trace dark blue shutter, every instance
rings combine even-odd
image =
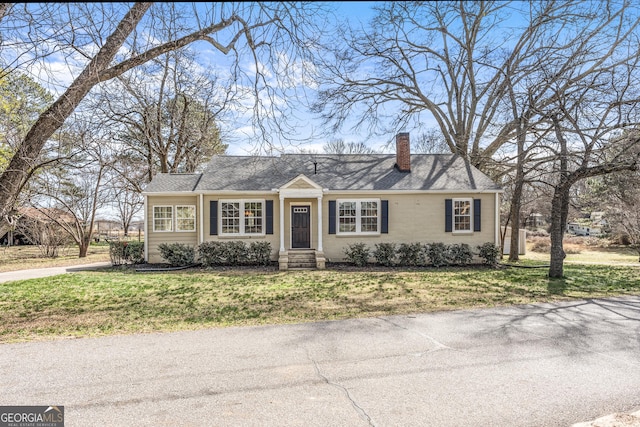
[[[217,235],[218,233],[217,229],[218,219],[218,202],[216,201],[210,201],[210,235]]]
[[[388,233],[388,200],[382,200],[381,203],[381,233],[386,234]]]
[[[329,209],[328,218],[329,218],[328,231],[329,234],[336,234],[336,201],[331,199],[328,203],[328,211]]]
[[[445,232],[452,232],[453,214],[453,210],[452,199],[445,199]]]
[[[474,214],[474,231],[476,232],[480,232],[481,230],[481,199],[475,199],[473,200],[474,204],[473,206]]]
[[[273,201],[271,200],[267,200],[266,203],[266,209],[265,207],[266,215],[266,234],[273,234]]]

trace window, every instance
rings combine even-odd
[[[153,231],[172,231],[172,225],[173,221],[172,215],[173,211],[172,206],[153,206]]]
[[[264,234],[264,201],[258,200],[237,200],[235,201],[220,201],[220,210],[221,234]]]
[[[380,200],[358,200],[342,201],[338,200],[338,234],[356,233],[357,234],[379,234],[380,217],[379,212]]]
[[[244,202],[244,223],[245,225],[244,232],[248,234],[258,234],[262,233],[263,213],[262,214],[263,206],[262,202]]]
[[[196,230],[196,210],[195,206],[176,206],[176,231],[187,231],[191,232]]]
[[[378,202],[374,201],[363,201],[360,208],[361,220],[361,224],[360,228],[361,232],[378,232]]]
[[[221,202],[221,233],[224,234],[240,233],[240,212],[239,208],[240,204],[239,202]]]
[[[339,221],[339,233],[354,233],[357,231],[356,224],[357,226],[356,202],[339,202],[339,211],[338,215]]]
[[[472,199],[453,199],[453,232],[472,232]]]

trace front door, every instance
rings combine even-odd
[[[310,248],[310,238],[311,234],[310,219],[310,206],[292,206],[291,215],[291,242],[292,248]]]

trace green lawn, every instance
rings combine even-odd
[[[548,280],[547,269],[509,267],[491,271],[485,267],[409,270],[335,270],[286,272],[253,270],[221,271],[190,270],[167,273],[138,273],[114,269],[97,272],[76,273],[53,277],[0,284],[0,342],[24,341],[62,337],[93,336],[126,333],[180,330],[233,325],[250,325],[348,318],[530,303],[575,298],[587,298],[640,293],[640,267],[567,264],[565,268],[566,280]]]

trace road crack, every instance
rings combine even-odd
[[[440,342],[431,336],[420,331],[415,329],[409,328],[394,322],[387,318],[377,317],[377,319],[390,324],[396,327],[416,334],[430,341],[435,347],[432,351],[436,351],[438,350],[445,349],[457,351],[461,351],[461,350],[448,346]]]
[[[325,375],[321,372],[319,365],[315,359],[310,355],[307,349],[307,357],[313,364],[316,374],[322,381],[331,386],[339,390],[343,393],[354,409],[360,418],[367,422],[369,426],[375,426],[371,418],[367,413],[354,399],[351,395],[348,389],[341,384],[332,381]]]

